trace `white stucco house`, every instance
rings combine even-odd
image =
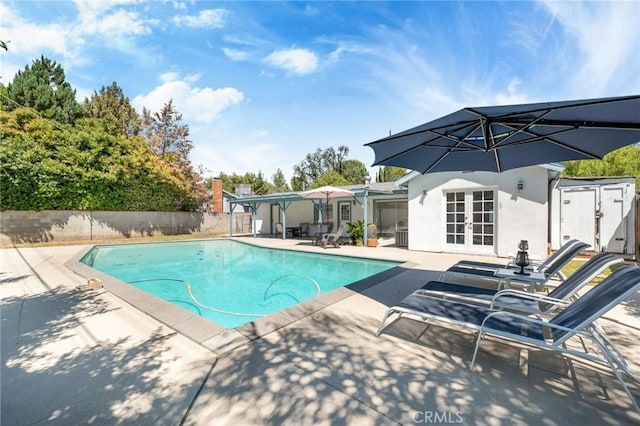
[[[393,238],[396,245],[417,251],[488,255],[507,257],[515,253],[521,240],[527,240],[530,255],[545,259],[551,250],[556,250],[568,239],[577,238],[589,243],[594,251],[606,250],[623,254],[634,254],[635,202],[635,180],[627,178],[598,180],[599,190],[610,195],[598,197],[597,209],[572,210],[566,215],[568,196],[576,198],[578,189],[583,194],[594,194],[596,190],[582,182],[566,190],[567,180],[560,179],[565,166],[561,162],[514,169],[500,173],[484,172],[445,172],[426,174],[410,172],[395,182],[375,183],[345,187],[355,192],[355,197],[334,199],[322,204],[301,197],[299,193],[292,192],[239,198],[231,203],[240,203],[253,214],[255,234],[275,234],[275,223],[282,223],[284,228],[310,223],[310,236],[321,230],[319,222],[322,216],[324,231],[331,224],[335,229],[341,224],[363,219],[377,225],[379,235]],[[595,232],[604,242],[604,229],[612,229],[605,245],[585,238]],[[604,211],[608,219],[615,218],[611,224],[601,219]],[[584,225],[586,217],[593,218],[597,218]],[[614,207],[608,207],[606,203],[615,203]],[[625,194],[622,202],[619,194]]]
[[[520,240],[528,240],[530,254],[546,258],[548,247],[550,185],[560,174],[564,168],[560,163],[514,169],[502,173],[480,172],[444,172],[423,175],[413,171],[399,180],[398,184],[408,187],[408,249],[413,250],[506,256],[515,252]]]

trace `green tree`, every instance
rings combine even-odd
[[[128,97],[125,96],[122,89],[114,82],[109,86],[103,86],[97,93],[95,90],[90,99],[85,98],[83,106],[85,117],[96,118],[102,119],[107,125],[110,133],[115,135],[122,134],[128,137],[137,136],[141,130],[141,119],[137,112],[131,105]]]
[[[273,187],[274,192],[289,192],[290,190],[283,172],[279,167],[272,177]]]
[[[342,163],[342,170],[341,175],[351,184],[360,184],[364,182],[364,178],[368,175],[367,169],[363,162],[356,160],[343,160]]]
[[[274,192],[273,185],[266,181],[261,171],[257,173],[248,172],[243,175],[233,173],[229,175],[221,171],[217,178],[221,180],[223,184],[223,189],[234,194],[238,184],[247,184],[251,186],[252,193],[256,195],[263,195]]]
[[[563,173],[564,176],[571,177],[588,177],[611,176],[627,176],[636,178],[636,186],[640,189],[640,144],[626,146],[609,153],[601,160],[579,160],[566,162],[567,167]]]
[[[333,186],[340,186],[349,185],[350,183],[346,178],[336,171],[330,171],[317,178],[311,185],[310,188],[315,188],[326,185]]]
[[[326,173],[335,171],[342,175],[344,168],[343,164],[349,152],[349,148],[345,146],[340,146],[336,149],[332,147],[323,150],[319,148],[313,153],[307,154],[302,162],[294,166],[294,173],[292,179],[292,188],[295,190],[301,190],[308,189],[313,182]]]
[[[141,137],[127,138],[123,135],[114,136],[106,131],[107,125],[99,119],[80,119],[72,126],[41,118],[31,109],[18,109],[10,112],[0,112],[0,167],[1,208],[23,210],[64,209],[83,210],[159,210],[171,211],[185,209],[194,210],[198,207],[191,182],[149,151],[146,141]]]
[[[65,81],[65,74],[63,68],[54,61],[41,56],[41,58],[33,61],[32,66],[27,65],[23,71],[18,71],[13,80],[7,87],[7,99],[2,98],[3,109],[12,110],[18,107],[29,107],[33,108],[46,118],[50,118],[69,125],[82,116],[82,108],[75,98],[76,93],[69,83]]]
[[[376,178],[377,182],[393,182],[406,174],[406,169],[394,166],[385,166],[380,169]]]

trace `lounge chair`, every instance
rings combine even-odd
[[[545,314],[551,314],[557,309],[565,306],[572,301],[580,290],[612,265],[623,262],[622,258],[610,253],[599,253],[591,258],[547,295],[531,293],[514,289],[494,290],[447,282],[435,281],[430,281],[415,292],[419,294],[486,306],[495,309],[503,309],[530,313]]]
[[[323,248],[326,249],[328,244],[333,244],[335,248],[339,247],[339,238],[344,234],[345,228],[344,224],[340,224],[337,229],[335,233],[327,233],[323,234],[320,238],[320,243]]]
[[[635,410],[640,412],[640,408],[623,379],[621,372],[633,378],[633,374],[620,353],[602,331],[595,321],[621,302],[635,293],[640,287],[640,266],[632,265],[615,271],[583,296],[577,299],[548,320],[507,311],[495,310],[480,306],[440,299],[414,293],[408,296],[387,311],[376,334],[377,336],[390,324],[405,316],[429,323],[434,322],[457,325],[478,332],[470,368],[473,369],[481,341],[488,335],[536,347],[574,355],[587,360],[608,364],[631,400]],[[594,352],[587,352],[586,345],[582,345],[583,351],[566,346],[567,341],[574,337],[591,340],[600,350],[601,356]],[[394,314],[398,315],[392,322],[386,324],[387,319]]]
[[[511,267],[515,268],[515,265],[505,265],[480,262],[460,261],[441,274],[440,281],[458,281],[462,278],[470,280],[500,280],[494,275],[496,270],[500,268]],[[576,240],[571,240],[565,244],[542,263],[532,269],[533,271],[544,273],[546,279],[557,278],[564,281],[565,277],[561,270],[566,264],[582,251],[590,246],[583,242]]]

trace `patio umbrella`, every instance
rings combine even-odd
[[[567,160],[600,159],[609,152],[627,145],[640,142],[640,95],[634,96],[516,105],[466,108],[430,122],[366,144],[375,151],[375,165],[399,166],[423,173],[451,171],[483,171],[500,172],[515,168]]]
[[[341,188],[330,186],[323,186],[300,193],[303,198],[310,199],[326,200],[327,205],[330,198],[338,198],[355,197],[355,192]],[[320,230],[322,233],[322,220],[320,226]]]

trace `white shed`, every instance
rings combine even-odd
[[[551,192],[551,223],[550,240],[552,249],[556,249],[568,240],[576,238],[589,243],[596,252],[604,251],[630,255],[635,254],[636,198],[635,177],[597,177],[593,178],[561,178]]]

